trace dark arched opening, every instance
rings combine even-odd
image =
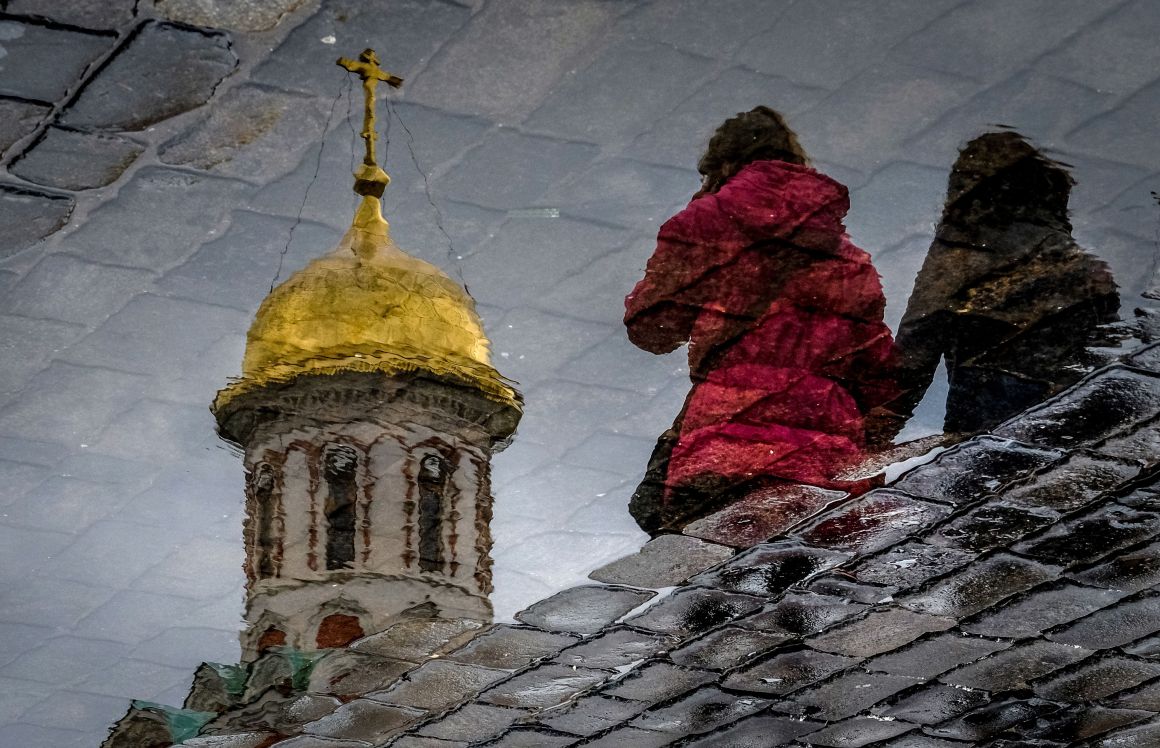
[[[418,478],[419,500],[419,566],[421,571],[432,572],[442,572],[444,564],[443,520],[448,469],[446,461],[437,454],[429,454],[420,461]]]
[[[357,493],[356,475],[358,462],[356,453],[351,447],[339,446],[328,450],[325,457],[324,476],[327,486],[327,496],[324,510],[327,524],[326,565],[327,570],[352,568],[354,560],[355,516]]]

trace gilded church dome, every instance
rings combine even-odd
[[[316,259],[273,290],[260,307],[248,334],[241,378],[219,392],[213,407],[219,413],[236,397],[269,384],[287,382],[303,374],[326,375],[347,372],[379,372],[393,375],[417,373],[475,389],[487,398],[520,409],[520,398],[511,385],[490,365],[489,342],[470,295],[438,268],[401,251],[391,240],[376,197],[366,195],[350,229],[333,252]]]

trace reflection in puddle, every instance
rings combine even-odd
[[[1068,201],[1073,180],[1063,166],[1046,158],[1016,132],[989,132],[968,143],[952,168],[944,213],[895,340],[882,320],[886,300],[869,254],[851,243],[842,223],[850,201],[845,187],[814,169],[779,114],[760,106],[723,123],[699,164],[705,183],[686,208],[663,225],[644,277],[626,300],[625,325],[633,343],[660,355],[687,343],[692,388],[672,428],[660,437],[644,480],[632,498],[631,511],[643,529],[652,532],[677,529],[727,504],[744,500],[756,506],[791,482],[857,494],[884,482],[882,469],[995,425],[1077,381],[1095,363],[1086,349],[1114,341],[1106,326],[1118,319],[1119,294],[1106,264],[1078,247],[1071,235]],[[943,435],[892,445],[929,387],[941,360],[945,360],[950,381]]]
[[[362,198],[351,227],[331,254],[320,257],[273,290],[261,306],[249,331],[241,378],[220,391],[212,407],[222,438],[242,447],[247,473],[245,539],[247,583],[241,666],[203,666],[183,711],[139,702],[116,727],[105,746],[167,746],[204,729],[210,733],[257,726],[281,731],[315,718],[303,690],[353,696],[386,687],[413,665],[397,648],[388,648],[388,658],[339,649],[369,635],[422,619],[438,629],[438,618],[490,622],[492,614],[490,459],[512,437],[522,412],[521,395],[490,364],[489,343],[470,295],[435,266],[407,255],[392,243],[379,201],[389,178],[374,162],[372,85],[368,94],[366,159],[356,172],[355,190]],[[414,659],[427,658],[446,640],[436,635],[431,644]],[[373,52],[361,58],[373,80]]]

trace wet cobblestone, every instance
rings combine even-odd
[[[655,593],[632,589],[597,586],[572,587],[544,600],[517,614],[517,619],[524,623],[549,631],[582,634],[594,634],[651,599]]]
[[[607,678],[609,674],[605,672],[558,665],[549,664],[537,666],[483,692],[480,698],[485,703],[518,708],[543,708],[555,706],[567,700],[577,693]]]
[[[914,729],[914,725],[899,720],[891,721],[867,717],[860,717],[837,723],[809,735],[808,739],[809,745],[825,746],[829,748],[840,748],[845,747],[858,748],[894,737]]]
[[[876,490],[850,502],[801,532],[801,537],[808,542],[825,548],[862,554],[884,549],[911,536],[919,529],[931,525],[951,512],[948,507],[918,500],[897,491]]]
[[[580,698],[567,707],[541,713],[538,721],[553,729],[586,737],[611,728],[634,717],[649,706],[645,702],[614,698],[598,695],[593,695]]]
[[[990,695],[986,692],[939,684],[933,684],[898,701],[891,706],[882,710],[882,716],[894,718],[922,725],[931,725],[941,723],[986,704],[990,699]]]
[[[632,725],[641,728],[669,734],[674,737],[683,737],[708,732],[760,711],[770,703],[766,700],[754,697],[738,696],[711,687],[697,690],[670,705],[650,710],[633,720]]]
[[[807,649],[776,654],[769,658],[743,668],[727,676],[722,682],[726,688],[748,691],[761,694],[783,695],[823,679],[835,672],[851,667],[859,662],[859,658],[818,652]]]
[[[562,651],[555,659],[559,663],[589,668],[613,669],[646,659],[659,652],[670,648],[680,641],[676,638],[638,631],[625,627],[614,627],[597,636]]]
[[[908,473],[895,482],[894,487],[913,495],[959,505],[979,500],[1029,476],[1032,472],[1049,464],[1060,456],[1059,452],[1031,448],[1005,440],[983,437],[970,441],[939,456],[933,464],[921,467]]]
[[[814,594],[797,594],[791,593],[752,616],[742,619],[739,624],[778,634],[785,634],[793,636],[803,636],[816,633],[850,617],[855,616],[866,609],[865,605],[849,602],[837,597]]]
[[[896,649],[926,634],[945,630],[955,625],[954,619],[917,613],[899,608],[892,608],[873,612],[859,620],[841,625],[809,640],[809,644],[813,649],[863,658],[872,656]]]
[[[638,553],[610,563],[592,572],[589,578],[611,584],[621,584],[653,589],[674,586],[685,581],[690,577],[730,558],[733,554],[732,549],[683,535],[663,535],[646,543]]]
[[[716,590],[692,588],[679,591],[637,616],[627,619],[626,623],[632,626],[663,634],[672,634],[685,637],[704,632],[749,613],[761,606],[761,600],[752,596],[726,593]]]
[[[727,670],[762,654],[776,646],[792,639],[792,635],[785,635],[746,629],[734,626],[726,626],[691,642],[671,652],[669,656],[677,665],[714,670]]]
[[[900,599],[900,604],[910,609],[937,615],[962,618],[975,614],[1008,597],[1031,588],[1052,578],[1057,572],[1055,568],[1014,556],[999,554],[973,565],[937,583],[926,592]]]
[[[58,128],[50,128],[42,139],[9,168],[12,173],[33,183],[64,190],[87,190],[107,185],[115,181],[144,149],[143,145],[122,137],[105,134],[92,134]]]
[[[729,562],[716,569],[693,578],[690,584],[710,586],[732,592],[763,596],[776,596],[818,571],[836,566],[847,559],[848,555],[783,543],[757,546],[739,555]]]
[[[939,678],[945,683],[996,692],[1025,689],[1030,681],[1086,658],[1092,652],[1081,647],[1063,645],[1051,642],[1035,641],[1007,649],[974,664],[969,664]]]
[[[563,649],[577,642],[576,638],[566,635],[539,631],[535,629],[499,625],[494,627],[472,640],[461,648],[448,655],[449,659],[462,663],[497,669],[515,670],[524,667],[531,662],[554,655]]]
[[[1010,646],[1008,642],[964,636],[955,631],[924,639],[904,649],[877,657],[864,665],[869,669],[913,678],[928,679],[959,666],[976,661]]]

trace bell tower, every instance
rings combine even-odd
[[[484,620],[491,619],[490,457],[512,437],[522,411],[521,395],[491,366],[488,341],[470,295],[437,267],[403,253],[392,241],[379,202],[389,179],[374,159],[374,92],[377,81],[399,86],[402,80],[380,69],[373,51],[367,49],[357,62],[343,59],[338,63],[363,79],[367,102],[363,131],[367,155],[355,174],[355,190],[362,198],[352,224],[338,246],[271,291],[249,330],[241,377],[219,392],[212,407],[222,438],[242,447],[247,475],[245,527],[247,590],[244,659],[253,659],[269,647],[283,645],[308,650],[338,646],[383,629],[407,611]]]

